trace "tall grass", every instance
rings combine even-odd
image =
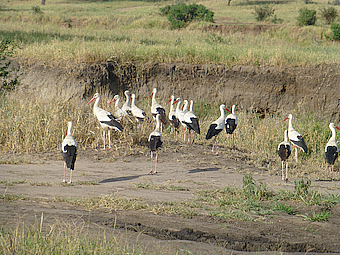
[[[97,233],[93,233],[94,230],[92,230],[86,226],[86,223],[80,221],[74,222],[63,222],[58,220],[53,224],[46,227],[47,223],[44,223],[43,213],[40,219],[37,219],[35,224],[30,226],[18,224],[16,227],[12,228],[7,226],[3,226],[0,231],[1,249],[1,254],[88,254],[147,254],[138,244],[129,244],[128,242],[120,240],[114,233],[107,233],[102,230],[97,230]]]
[[[276,10],[278,17],[284,19],[283,26],[273,26],[269,31],[257,34],[239,32],[237,27],[231,33],[207,32],[202,29],[210,23],[194,23],[181,30],[168,30],[169,23],[165,17],[160,16],[159,8],[167,3],[153,3],[138,1],[86,2],[53,2],[41,7],[43,13],[37,14],[31,11],[32,1],[14,1],[13,5],[2,12],[1,20],[5,25],[0,28],[0,40],[7,39],[14,41],[20,45],[15,56],[21,58],[43,59],[47,62],[65,60],[75,62],[94,62],[112,59],[125,62],[130,61],[161,62],[171,63],[180,62],[197,64],[208,63],[230,66],[242,64],[259,65],[317,65],[327,63],[338,63],[340,58],[339,44],[328,40],[331,33],[330,27],[321,23],[317,26],[307,27],[297,27],[292,22],[295,18],[292,13],[298,14],[297,10],[305,5],[302,1],[277,2]],[[216,20],[229,18],[232,24],[241,24],[246,27],[256,25],[253,15],[254,4],[262,2],[253,2],[247,1],[226,6],[223,0],[205,2],[205,6],[215,12]],[[316,4],[319,9],[327,5],[326,1],[321,1]],[[273,25],[266,23],[258,23],[262,25]]]
[[[55,98],[45,102],[40,99],[23,99],[19,92],[14,92],[0,99],[0,151],[18,153],[34,153],[60,150],[62,141],[66,133],[68,120],[74,123],[74,136],[81,149],[102,147],[102,131],[98,121],[92,112],[92,105],[87,105],[87,101],[81,98],[74,98],[68,102]],[[230,149],[227,134],[223,131],[218,137],[219,145],[227,156],[233,157],[240,153],[244,160],[248,163],[275,173],[280,167],[280,162],[276,152],[278,144],[284,139],[284,130],[288,128],[288,123],[282,121],[287,115],[272,115],[268,114],[264,117],[252,112],[235,110],[239,120],[235,135],[236,150]],[[315,176],[322,176],[326,174],[326,165],[324,157],[324,147],[331,135],[328,125],[332,120],[313,113],[293,111],[293,127],[302,134],[309,150],[307,154],[299,151],[300,163],[295,163],[292,158],[290,162],[291,175],[301,176],[305,173]],[[148,114],[149,120],[142,124],[142,128],[137,130],[135,122],[123,121],[125,128],[123,132],[113,132],[112,138],[113,150],[128,151],[132,153],[138,152],[133,148],[138,147],[147,152],[147,140],[149,135],[154,128],[150,108],[150,97],[138,98],[137,105]],[[202,145],[209,150],[212,140],[206,140],[205,135],[211,122],[218,118],[220,113],[216,103],[208,103],[195,102],[194,110],[200,121],[201,135],[195,137],[195,143]],[[110,93],[103,91],[100,103],[101,107],[114,113],[114,106],[107,103],[114,97]],[[164,140],[164,148],[166,149],[173,137],[166,125],[163,132]],[[177,138],[179,142],[183,141],[183,131],[180,127],[180,134]],[[165,99],[158,98],[158,101],[164,106],[168,106]]]

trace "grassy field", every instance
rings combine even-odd
[[[219,34],[213,31],[205,33],[202,28],[213,23],[201,22],[195,22],[180,30],[169,30],[169,22],[166,17],[160,15],[159,8],[176,3],[171,1],[154,2],[142,1],[65,1],[47,1],[45,6],[36,1],[14,1],[0,5],[0,19],[3,25],[0,29],[0,40],[7,39],[17,42],[16,57],[44,60],[49,63],[64,61],[79,63],[88,63],[110,59],[118,61],[136,61],[202,63],[220,64],[230,66],[241,64],[264,65],[317,65],[325,63],[339,63],[340,56],[339,43],[330,40],[331,31],[329,26],[320,18],[320,9],[332,6],[339,11],[340,7],[332,5],[327,0],[317,1],[307,5],[302,1],[232,1],[231,6],[227,6],[225,0],[198,2],[214,12],[215,23],[246,26],[263,25],[271,25],[271,29],[259,35],[244,33]],[[259,22],[255,21],[254,6],[269,4],[274,7],[277,18],[282,20],[282,24],[274,24],[269,21]],[[296,26],[299,9],[305,7],[318,11],[318,20],[316,26],[300,27]]]

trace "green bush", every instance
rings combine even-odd
[[[10,68],[11,61],[7,58],[12,56],[13,52],[14,43],[7,39],[0,41],[0,80],[0,96],[5,94],[7,92],[14,90],[16,85],[18,84],[18,81],[16,77],[11,77]]]
[[[299,17],[297,18],[298,22],[298,25],[301,26],[311,25],[315,25],[316,21],[317,21],[316,12],[315,10],[310,10],[306,8],[301,8],[299,11]]]
[[[32,9],[33,12],[36,13],[42,13],[41,8],[38,6],[33,6]]]
[[[333,34],[332,38],[334,39],[332,40],[338,40],[336,41],[340,40],[340,24],[336,23],[332,23],[331,25],[331,29]]]
[[[255,13],[252,13],[256,15],[255,19],[258,21],[262,21],[268,18],[274,14],[275,11],[276,10],[271,7],[267,5],[266,6],[262,6],[258,7],[255,6]]]
[[[321,12],[321,16],[326,20],[327,24],[330,24],[335,21],[335,20],[338,16],[337,10],[333,7],[328,7],[330,8],[325,8],[320,10]]]
[[[186,5],[185,3],[181,3],[176,5],[170,6],[165,6],[165,7],[160,9],[160,10],[162,14],[167,16],[171,24],[171,28],[176,29],[176,28],[180,28],[184,26],[188,23],[195,20],[213,22],[213,18],[214,14],[212,11],[207,10],[205,6],[201,5],[194,4]]]

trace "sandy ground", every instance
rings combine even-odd
[[[157,175],[150,175],[150,155],[118,156],[109,151],[80,150],[73,177],[73,185],[62,185],[63,163],[60,153],[54,152],[47,160],[38,155],[30,156],[20,156],[33,163],[27,164],[0,164],[0,191],[2,195],[19,195],[30,199],[10,201],[0,199],[0,225],[18,224],[20,222],[32,223],[43,214],[45,223],[52,223],[58,219],[90,225],[93,231],[111,230],[115,227],[115,234],[125,241],[135,245],[140,245],[152,252],[161,250],[163,254],[186,254],[190,251],[195,254],[240,254],[245,252],[258,251],[262,253],[274,251],[294,253],[307,252],[340,252],[340,246],[338,236],[340,225],[339,205],[332,208],[330,220],[326,222],[314,222],[304,221],[301,216],[278,213],[271,217],[264,217],[252,222],[227,219],[209,216],[195,216],[187,218],[178,215],[158,214],[146,211],[110,211],[106,209],[92,210],[90,214],[85,208],[64,202],[57,202],[54,198],[72,198],[99,197],[109,195],[126,198],[135,198],[148,203],[196,201],[198,190],[219,188],[227,186],[242,187],[244,172],[251,173],[255,180],[264,182],[270,190],[277,192],[281,190],[294,190],[294,177],[287,183],[281,182],[279,169],[277,174],[271,175],[265,170],[256,168],[237,158],[228,156],[229,148],[220,148],[220,156],[212,155],[210,148],[199,145],[188,146],[182,144],[177,152],[171,151],[160,151]],[[312,188],[323,194],[339,192],[339,182],[312,180]],[[148,189],[136,187],[136,184],[151,183],[155,185],[172,185],[183,188],[183,190]],[[301,215],[305,209],[300,207]],[[69,178],[69,171],[67,171],[67,181]],[[278,159],[278,170],[281,165]]]

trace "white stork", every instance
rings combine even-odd
[[[169,101],[170,105],[170,109],[168,117],[171,125],[171,131],[175,130],[177,136],[177,130],[179,126],[179,121],[176,115],[176,111],[174,106],[175,102],[175,100],[174,95],[172,95],[170,100]]]
[[[278,155],[280,156],[282,165],[282,181],[283,179],[286,183],[288,180],[288,159],[291,153],[291,146],[289,142],[288,141],[288,132],[289,131],[285,130],[284,137],[284,141],[279,144],[278,147]],[[284,163],[286,163],[286,179],[284,176]]]
[[[129,103],[131,95],[129,90],[126,90],[124,93],[124,94],[126,98],[126,100],[123,105],[121,109],[129,116],[131,115],[131,106],[130,108]]]
[[[132,94],[131,97],[132,102],[131,103],[131,108],[132,114],[135,118],[137,122],[137,128],[141,127],[140,126],[140,123],[145,120],[146,115],[144,111],[136,106],[135,102],[135,98],[136,98],[135,94]]]
[[[336,126],[335,125],[334,123],[330,123],[329,126],[332,132],[332,136],[331,137],[327,143],[325,149],[325,154],[328,165],[329,164],[332,166],[331,171],[331,177],[333,181],[334,165],[336,159],[337,159],[339,151],[339,149],[336,138],[336,129],[340,130],[340,128]],[[330,177],[330,173],[329,172],[328,177]]]
[[[234,147],[235,147],[234,142],[234,136],[233,132],[234,132],[237,126],[238,122],[237,116],[235,114],[235,104],[234,106],[233,104],[231,113],[226,117],[225,124],[226,131],[228,135],[229,143],[229,147],[231,147],[231,143],[230,140],[231,140],[230,136],[232,136],[233,146]],[[227,108],[226,110],[229,112],[230,112]]]
[[[127,113],[124,111],[119,107],[120,97],[119,95],[115,95],[113,100],[109,103],[115,102],[115,117],[120,121],[121,121],[123,117],[127,116]]]
[[[298,147],[304,151],[306,154],[308,150],[303,138],[296,130],[295,131],[292,125],[292,118],[293,118],[292,114],[289,114],[287,118],[284,119],[285,122],[288,118],[289,119],[288,132],[288,137],[291,142],[292,143],[293,143],[295,150],[295,159],[297,163],[298,161],[297,147]]]
[[[160,119],[162,123],[166,124],[166,115],[164,107],[159,104],[156,99],[156,96],[157,90],[158,89],[154,88],[152,94],[149,96],[153,98],[152,99],[151,112],[155,120],[158,113],[160,115]]]
[[[182,109],[178,109],[178,112],[176,108],[176,112],[178,113],[178,118],[184,129],[184,143],[186,140],[186,134],[188,127],[186,123],[185,125],[184,118],[185,115],[188,111],[188,100],[184,100],[184,102],[182,106]],[[179,103],[177,104],[180,104],[181,101],[179,101]],[[178,105],[176,105],[178,106],[180,105]]]
[[[223,103],[221,106],[220,104],[220,109],[221,115],[218,119],[211,123],[211,124],[207,133],[206,138],[207,140],[213,138],[211,137],[215,137],[212,149],[212,152],[214,152],[214,148],[216,145],[216,154],[218,154],[217,143],[216,139],[217,137],[225,127],[225,111],[226,107]]]
[[[123,129],[123,127],[119,121],[109,112],[103,109],[98,106],[100,99],[100,95],[99,93],[95,93],[94,97],[87,103],[89,104],[94,100],[96,99],[95,104],[94,102],[93,112],[99,121],[103,130],[103,136],[104,150],[106,149],[105,144],[105,128],[108,128],[108,132],[109,148],[111,148],[110,133],[110,129],[113,129],[121,132]]]
[[[184,114],[184,118],[183,123],[187,125],[188,129],[188,141],[190,144],[190,133],[192,129],[195,133],[200,134],[200,130],[199,123],[197,116],[194,114],[193,109],[193,100],[191,100],[190,103],[190,107],[189,111],[188,111]]]
[[[160,116],[158,113],[156,116],[156,127],[154,131],[149,135],[149,140],[148,138],[149,143],[149,147],[151,152],[151,167],[150,174],[157,173],[157,165],[159,149],[161,146],[163,142],[162,134],[160,128],[161,123],[160,120]],[[156,151],[155,169],[153,172],[153,166],[152,168],[153,160],[153,152],[154,152]]]
[[[72,183],[72,175],[74,168],[77,155],[77,144],[72,134],[72,123],[70,120],[68,123],[68,127],[67,134],[62,143],[62,153],[64,160],[64,175],[63,182],[66,183],[66,167],[70,169],[70,181],[67,183]]]

